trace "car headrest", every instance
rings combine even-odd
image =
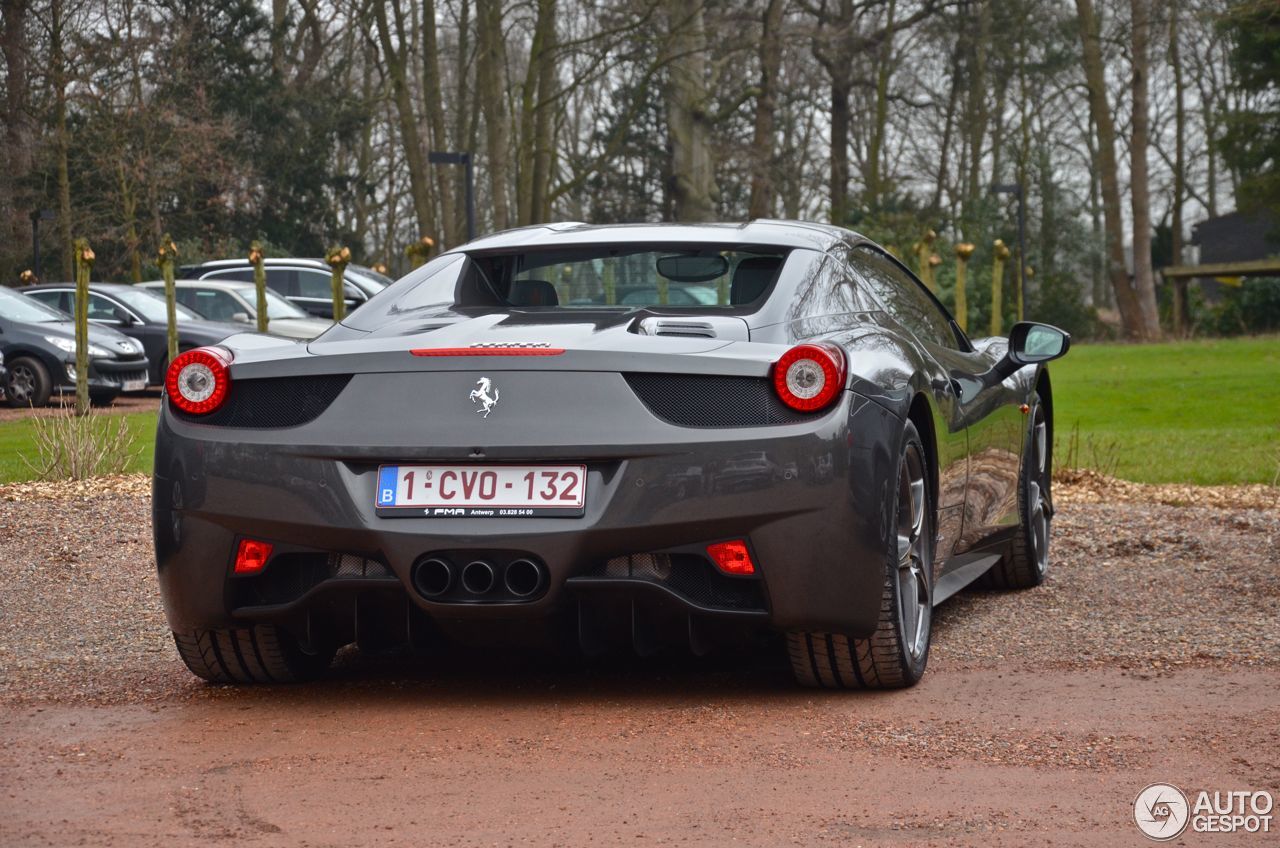
[[[513,306],[558,306],[558,295],[555,288],[550,282],[534,279],[513,281],[509,301]]]
[[[782,262],[781,257],[769,257],[753,257],[742,260],[735,269],[730,288],[730,303],[734,305],[750,303],[759,298],[771,283],[779,270]]]

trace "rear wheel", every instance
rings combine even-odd
[[[223,684],[278,683],[293,683],[314,679],[326,670],[333,658],[334,650],[307,650],[288,632],[276,625],[257,625],[238,629],[197,630],[186,634],[174,633],[174,640],[181,658],[192,673],[210,682]]]
[[[1020,524],[1013,542],[1011,553],[990,569],[984,577],[983,585],[998,589],[1021,589],[1039,586],[1047,576],[1051,518],[1053,513],[1051,495],[1051,469],[1049,459],[1048,428],[1044,407],[1038,395],[1033,398],[1030,422],[1019,481]]]
[[[877,628],[869,638],[862,639],[834,633],[806,632],[788,634],[791,663],[797,680],[807,686],[846,689],[886,689],[913,686],[922,676],[926,667],[931,635],[934,520],[930,499],[928,467],[922,443],[914,425],[908,422],[903,437],[895,495],[896,518],[892,537],[886,541],[888,547]]]
[[[5,394],[9,407],[42,407],[48,403],[52,390],[52,381],[48,370],[42,362],[32,357],[20,357],[10,362],[5,389]]]

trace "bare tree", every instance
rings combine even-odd
[[[1150,0],[1130,0],[1132,47],[1132,122],[1130,184],[1133,225],[1132,247],[1134,276],[1133,283],[1139,312],[1135,326],[1140,337],[1151,340],[1158,339],[1161,334],[1155,296],[1151,253],[1152,235],[1149,190],[1148,154],[1150,121],[1148,81],[1150,68]]]
[[[1142,339],[1157,335],[1148,329],[1137,291],[1127,272],[1124,254],[1124,226],[1119,183],[1120,178],[1116,155],[1116,133],[1106,88],[1099,23],[1091,0],[1076,0],[1083,48],[1083,65],[1088,88],[1089,108],[1097,141],[1097,168],[1105,224],[1107,273],[1114,291],[1126,334],[1133,338]]]
[[[711,148],[712,117],[707,66],[708,47],[703,6],[699,0],[692,7],[682,0],[666,0],[665,17],[668,25],[667,42],[667,59],[670,77],[665,94],[666,111],[671,152],[670,186],[674,204],[674,219],[682,221],[711,221],[714,217],[714,209],[718,194]]]

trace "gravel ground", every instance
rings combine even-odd
[[[1138,844],[1131,800],[1145,784],[1164,779],[1188,788],[1280,790],[1280,623],[1280,503],[1273,488],[1142,487],[1083,475],[1058,488],[1052,573],[1044,587],[1021,593],[965,592],[939,609],[929,671],[920,687],[901,693],[854,695],[810,692],[792,687],[781,650],[771,655],[580,668],[529,666],[482,654],[435,662],[344,653],[329,680],[303,687],[238,690],[204,686],[181,668],[164,623],[151,560],[146,477],[130,476],[72,485],[0,485],[0,735],[0,844],[166,844],[219,842],[307,845],[678,843],[801,844]],[[1217,834],[1212,845],[1262,845],[1266,839]]]
[[[966,591],[939,609],[929,671],[1108,667],[1139,674],[1157,674],[1181,667],[1276,667],[1280,662],[1280,630],[1274,608],[1280,593],[1280,509],[1204,506],[1174,507],[1133,501],[1095,503],[1100,483],[1059,486],[1051,579],[1036,591],[1017,593]],[[181,696],[206,696],[210,690],[194,683],[178,663],[163,619],[151,556],[147,477],[133,475],[68,484],[12,484],[0,487],[0,597],[0,698],[19,702],[77,699],[111,703]],[[1245,505],[1267,505],[1248,487],[1203,490],[1202,498],[1233,492]]]

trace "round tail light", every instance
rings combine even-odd
[[[203,347],[180,354],[168,367],[165,383],[166,393],[172,404],[181,411],[194,415],[205,415],[218,409],[226,399],[230,384],[229,367],[232,361],[232,353],[221,347]]]
[[[844,351],[835,344],[825,343],[802,344],[788,350],[773,366],[773,380],[776,393],[786,405],[796,410],[808,412],[821,410],[829,405],[837,398],[845,383],[846,375],[846,363]]]

